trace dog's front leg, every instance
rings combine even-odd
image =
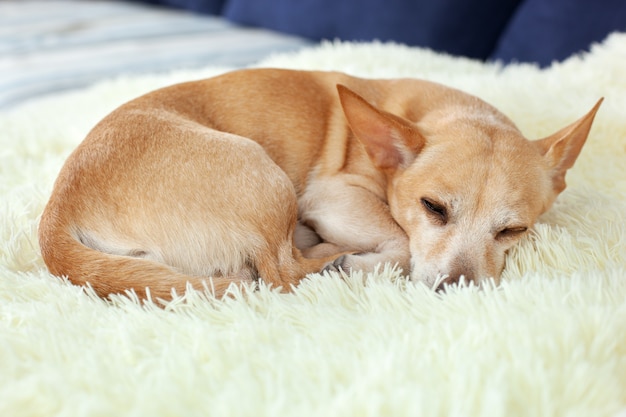
[[[405,273],[409,274],[410,257],[408,237],[392,217],[387,203],[372,191],[362,186],[351,183],[341,176],[335,176],[322,179],[316,179],[310,183],[299,202],[301,222],[313,230],[321,238],[321,242],[307,248],[302,248],[305,257],[326,257],[334,253],[353,252],[340,257],[325,268],[329,270],[362,270],[367,272],[374,271],[379,264],[388,263],[402,268]]]

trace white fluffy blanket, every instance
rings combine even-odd
[[[581,116],[602,96],[606,97],[582,155],[568,177],[569,187],[528,238],[510,253],[502,285],[492,289],[459,288],[441,296],[420,285],[408,283],[388,268],[369,276],[310,276],[291,294],[279,294],[264,288],[254,294],[218,301],[194,292],[177,299],[165,309],[140,305],[124,297],[108,303],[47,273],[41,259],[36,238],[37,221],[62,162],[95,122],[123,101],[158,86],[219,73],[220,69],[111,80],[82,91],[39,100],[0,116],[0,416],[443,416],[582,416],[625,416],[626,401],[626,35],[614,35],[589,53],[543,70],[527,65],[500,67],[399,46],[375,44],[328,44],[292,55],[272,57],[261,65],[340,70],[362,76],[383,77],[412,76],[440,81],[479,95],[508,114],[528,137],[541,138]]]

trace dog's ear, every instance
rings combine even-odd
[[[425,139],[413,124],[402,118],[376,108],[360,96],[339,83],[337,87],[342,107],[349,125],[353,133],[363,144],[370,158],[378,169],[394,170],[408,166],[425,145]]]
[[[575,122],[544,139],[538,140],[534,142],[538,147],[546,159],[548,164],[552,171],[553,187],[557,194],[564,190],[566,186],[565,179],[566,171],[573,166],[587,138],[595,116],[603,100],[601,98],[592,109],[584,116]]]

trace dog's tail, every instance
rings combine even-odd
[[[222,297],[232,283],[252,282],[253,276],[247,271],[229,276],[221,276],[210,278],[186,275],[164,264],[151,260],[138,257],[111,254],[94,249],[81,242],[79,236],[73,232],[70,225],[46,210],[42,216],[39,226],[39,242],[43,259],[50,272],[57,276],[65,276],[75,285],[85,286],[89,284],[98,296],[105,298],[112,294],[124,294],[128,291],[134,291],[141,300],[152,299],[172,300],[172,289],[180,296],[185,293],[188,284],[199,291],[207,287],[218,298]]]

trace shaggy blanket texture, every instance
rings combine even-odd
[[[501,66],[441,55],[425,50],[385,44],[326,44],[294,54],[271,57],[260,66],[339,70],[367,77],[419,77],[446,83],[483,97],[513,119],[529,138],[541,138],[582,116],[601,96],[605,97],[587,144],[568,178],[569,187],[527,238],[509,254],[501,286],[479,290],[471,286],[436,294],[421,284],[409,283],[389,265],[374,274],[310,276],[291,294],[281,294],[266,287],[255,293],[238,292],[224,302],[191,290],[162,309],[121,296],[109,302],[48,273],[41,259],[36,236],[37,222],[63,160],[100,118],[124,101],[162,85],[224,72],[218,69],[109,80],[85,90],[42,99],[0,116],[0,416],[474,416],[593,417],[626,415],[626,35],[615,34],[586,54],[543,70],[527,65]]]

